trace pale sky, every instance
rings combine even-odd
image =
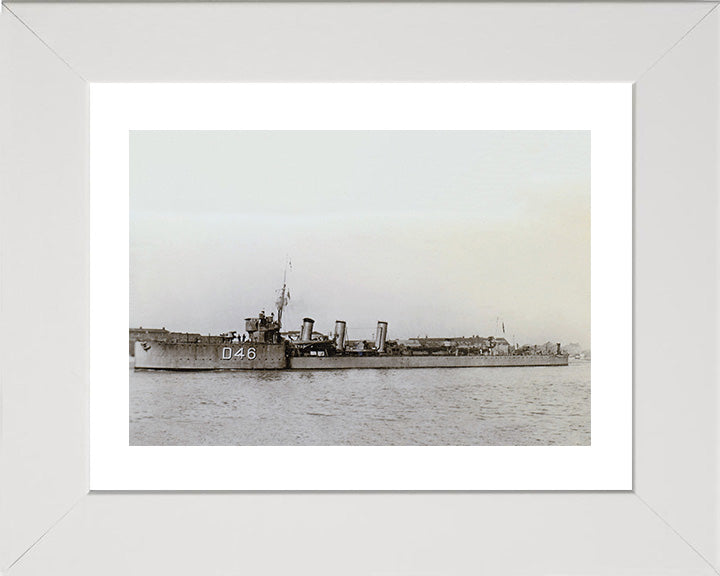
[[[523,344],[550,341],[590,346],[590,133],[586,131],[226,131],[134,131],[130,139],[130,325],[203,333],[244,330],[243,318],[274,310],[276,290],[280,288],[287,254],[293,263],[287,277],[291,298],[283,329],[298,329],[304,316],[315,318],[317,331],[330,332],[336,319],[346,320],[350,339],[371,337],[378,319],[389,322],[388,337],[496,335],[497,318],[505,324],[505,338]]]

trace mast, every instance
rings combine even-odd
[[[278,315],[278,320],[277,320],[279,330],[282,326],[282,315],[286,302],[286,290],[287,286],[286,282],[288,265],[289,265],[289,258],[288,258],[284,272],[283,279],[283,285],[281,291],[280,298],[278,302],[278,309],[277,307]]]

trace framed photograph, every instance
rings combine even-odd
[[[368,551],[351,572],[381,574],[492,572],[714,574],[718,566],[716,320],[716,250],[718,18],[714,3],[612,4],[19,4],[3,7],[2,23],[3,133],[3,476],[2,571],[13,574],[175,570],[337,573],[357,542]],[[311,557],[311,535],[327,543],[329,554]],[[523,557],[502,552],[521,538]],[[230,554],[239,540],[250,545],[248,555]],[[107,565],[120,549],[131,551],[126,560]],[[468,551],[482,540],[483,560]],[[279,543],[292,553],[269,554]]]
[[[96,86],[91,93],[91,489],[627,489],[631,488],[631,89],[630,85],[294,85]],[[133,335],[130,378],[125,345],[113,347],[127,332],[128,310]],[[589,362],[591,258],[594,283],[593,362]],[[368,307],[382,314],[378,326],[367,325]],[[276,292],[263,274],[282,280]],[[598,384],[591,399],[590,366]],[[510,313],[497,313],[498,300]]]

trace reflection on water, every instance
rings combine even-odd
[[[565,367],[400,369],[316,371],[199,372],[130,371],[130,444],[138,445],[590,445],[590,364],[582,362]]]

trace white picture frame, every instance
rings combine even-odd
[[[716,3],[540,4],[38,4],[15,2],[4,7],[0,19],[0,82],[11,89],[1,93],[2,272],[2,484],[0,524],[0,568],[5,574],[201,573],[450,574],[485,572],[503,574],[715,574],[720,564],[718,483],[717,296],[717,101],[719,17]],[[249,81],[630,81],[635,83],[635,279],[634,490],[618,493],[280,493],[158,494],[88,493],[87,446],[88,240],[88,81]]]

